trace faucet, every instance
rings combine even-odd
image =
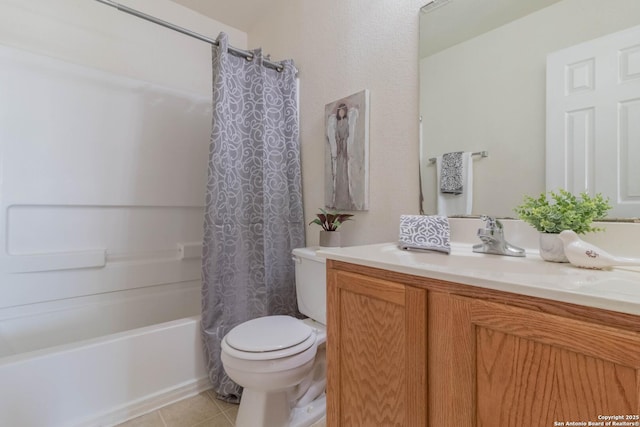
[[[491,254],[519,257],[525,257],[525,250],[509,243],[504,239],[503,226],[501,222],[495,218],[483,215],[480,219],[486,222],[485,228],[478,229],[477,236],[484,243],[478,244],[473,246],[473,252]]]

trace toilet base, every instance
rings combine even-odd
[[[236,420],[236,427],[285,427],[288,425],[290,410],[290,399],[287,390],[266,393],[245,388],[243,392]]]
[[[326,397],[324,393],[309,404],[302,407],[290,408],[291,401],[290,396],[287,390],[267,393],[249,390],[245,388],[242,397],[236,420],[235,427],[308,427],[321,419],[326,414]]]
[[[323,392],[323,394],[307,405],[299,408],[297,407],[292,410],[290,418],[289,427],[308,427],[321,420],[326,414],[326,396]]]

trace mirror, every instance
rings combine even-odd
[[[420,168],[423,212],[428,215],[437,213],[436,166],[428,160],[447,152],[488,152],[488,157],[473,156],[472,215],[486,214],[501,217],[515,217],[514,208],[522,202],[524,195],[536,196],[545,191],[546,85],[546,58],[550,53],[640,24],[640,2],[636,0],[432,0],[420,10]],[[640,217],[640,211],[632,215]]]

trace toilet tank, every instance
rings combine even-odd
[[[295,278],[298,308],[301,313],[326,326],[326,259],[316,255],[317,248],[297,248],[292,251],[295,264]]]

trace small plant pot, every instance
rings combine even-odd
[[[539,252],[541,257],[546,261],[562,263],[568,263],[569,261],[565,255],[563,243],[556,233],[540,233],[539,246]]]
[[[322,230],[320,233],[320,240],[319,245],[323,247],[341,247],[340,237],[340,233],[336,231],[329,231]]]

